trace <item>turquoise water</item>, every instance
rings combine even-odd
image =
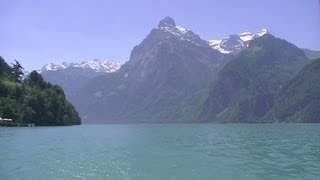
[[[214,124],[141,125],[87,125],[68,127],[0,128],[0,179],[135,179],[139,180],[146,179],[177,179],[181,180],[194,179],[288,179],[320,179],[320,124],[228,124],[224,125]]]

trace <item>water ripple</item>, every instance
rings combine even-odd
[[[0,128],[0,179],[144,179],[289,179],[320,179],[320,124],[230,124],[226,125],[206,124],[187,124],[167,125],[105,125],[97,126],[89,125],[70,127],[52,128],[48,127],[34,128]]]

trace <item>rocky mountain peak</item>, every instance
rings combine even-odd
[[[163,19],[159,22],[158,27],[158,28],[167,27],[175,27],[176,25],[174,20],[170,17],[167,17]]]
[[[174,20],[170,17],[166,17],[160,21],[158,27],[155,29],[160,31],[162,35],[162,38],[167,39],[173,39],[177,40],[181,42],[187,43],[191,43],[197,46],[208,46],[208,45],[205,40],[202,40],[198,35],[194,33],[190,30],[181,26],[177,25],[176,24]]]

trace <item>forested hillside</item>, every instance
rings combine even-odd
[[[204,105],[202,116],[204,121],[225,123],[230,122],[261,122],[260,118],[264,116],[270,109],[273,105],[277,93],[281,90],[282,86],[301,70],[303,66],[309,62],[303,51],[287,41],[280,39],[268,34],[251,42],[249,49],[243,52],[235,59],[228,64],[219,72],[219,76],[210,92],[209,97]]]
[[[320,122],[320,63],[320,59],[318,59],[313,61],[302,69],[294,78],[287,83],[277,97],[275,104],[273,108],[267,115],[264,119],[268,122]]]
[[[34,71],[29,74],[24,80],[23,77],[23,69],[17,60],[11,68],[0,56],[0,117],[13,119],[17,123],[35,123],[35,125],[49,126],[62,125],[77,125],[81,124],[81,120],[75,108],[66,99],[63,89],[57,85],[53,85],[44,81],[41,75]]]

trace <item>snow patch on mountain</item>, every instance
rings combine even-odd
[[[175,37],[181,41],[185,41],[190,42],[198,46],[200,46],[206,44],[200,41],[202,41],[199,36],[195,34],[190,30],[189,30],[186,28],[176,25],[172,18],[170,18],[168,17],[161,21],[160,22],[157,28],[159,30],[168,34],[166,37],[167,38]]]
[[[96,59],[89,61],[84,61],[80,63],[68,63],[64,62],[61,64],[56,64],[50,63],[45,65],[41,70],[42,71],[55,71],[70,68],[81,68],[85,70],[92,70],[96,72],[100,72],[111,73],[117,71],[121,66],[121,64],[119,62],[115,61],[100,61]]]
[[[238,53],[242,50],[248,47],[251,40],[252,41],[254,39],[264,36],[264,35],[269,33],[267,29],[262,29],[256,33],[253,33],[246,31],[242,33],[234,35],[228,36],[228,37],[221,40],[209,40],[208,43],[212,48],[217,50],[224,54],[234,54]]]
[[[221,52],[221,53],[228,54],[232,52],[227,50],[226,50],[221,47],[221,44],[222,40],[209,40],[209,44],[212,48],[217,50]]]
[[[262,29],[258,32],[255,34],[259,37],[264,36],[264,35],[269,33],[267,29],[264,28]]]
[[[166,18],[162,20],[161,20],[157,28],[159,30],[165,33],[167,33],[166,34],[165,38],[169,39],[172,38],[176,38],[180,40],[180,41],[184,41],[192,43],[196,45],[197,46],[208,46],[208,44],[212,48],[219,51],[220,53],[227,54],[237,54],[243,50],[244,50],[249,47],[249,43],[253,40],[257,38],[261,37],[268,33],[268,29],[262,29],[256,33],[252,33],[248,31],[239,34],[231,35],[221,40],[211,40],[207,41],[201,40],[201,38],[190,30],[186,28],[176,25],[173,19],[169,17]]]
[[[181,33],[185,34],[189,31],[187,29],[180,26],[176,26],[176,27]]]
[[[184,37],[182,36],[189,37],[187,36],[191,37],[195,35],[189,30],[180,26],[162,26],[157,28],[163,31],[171,34],[177,36]]]
[[[256,35],[251,33],[247,31],[239,34],[237,35],[239,36],[241,40],[245,42],[250,41],[254,39]]]

